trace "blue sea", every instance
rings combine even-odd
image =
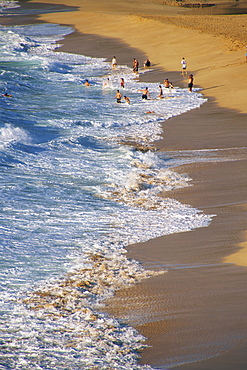
[[[160,193],[190,185],[190,178],[176,173],[175,168],[182,159],[169,158],[166,153],[155,151],[155,142],[163,135],[161,123],[169,124],[169,118],[198,107],[206,101],[198,90],[191,93],[182,88],[164,89],[165,99],[158,99],[159,89],[157,83],[140,83],[128,66],[120,65],[112,71],[111,64],[102,58],[93,58],[59,51],[59,41],[74,30],[55,24],[36,24],[20,26],[0,26],[0,188],[1,192],[0,225],[0,298],[1,306],[0,369],[72,369],[152,369],[138,364],[139,351],[144,347],[144,338],[133,328],[103,313],[104,299],[112,296],[117,289],[129,286],[154,275],[166,272],[162,267],[153,271],[144,269],[137,261],[127,259],[125,247],[133,243],[142,242],[167,234],[187,231],[208,225],[212,219],[199,210],[170,198],[160,197]],[[130,98],[130,104],[116,102],[116,89]],[[151,96],[150,100],[142,100],[140,90],[148,86]],[[125,88],[120,88],[120,77],[125,79]],[[87,78],[92,86],[83,85]],[[4,97],[5,92],[13,97]]]

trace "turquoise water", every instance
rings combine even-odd
[[[176,88],[165,92],[167,99],[157,99],[159,92],[157,83],[147,83],[153,100],[143,101],[139,90],[146,86],[137,81],[128,66],[119,66],[114,72],[105,60],[58,52],[56,42],[73,30],[54,24],[36,24],[24,26],[0,27],[0,135],[1,197],[0,220],[1,251],[0,286],[1,312],[1,346],[0,369],[137,369],[150,368],[138,365],[138,350],[142,348],[144,338],[133,329],[101,313],[104,298],[112,296],[116,290],[161,272],[146,271],[137,262],[126,260],[124,248],[130,244],[147,240],[166,234],[190,230],[208,225],[211,219],[200,211],[171,199],[159,198],[159,192],[189,185],[189,178],[177,174],[173,170],[177,163],[175,158],[169,166],[164,154],[149,150],[162,133],[161,123],[168,118],[199,106],[205,102],[199,91],[192,94],[185,89]],[[114,97],[117,89],[130,98],[131,104],[117,104]],[[125,78],[125,89],[120,89],[120,77]],[[92,83],[88,88],[84,84],[86,78]],[[3,97],[6,92],[13,97]],[[136,150],[139,145],[146,150]]]

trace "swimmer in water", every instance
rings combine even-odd
[[[103,88],[110,88],[111,84],[110,85],[110,80],[108,77],[107,80],[103,82]]]
[[[3,94],[4,97],[12,97],[12,95],[7,93]]]
[[[87,86],[91,86],[91,85],[88,80],[89,79],[86,79],[84,85]]]
[[[129,97],[125,96],[124,97],[124,98],[127,104],[130,104],[130,100]]]

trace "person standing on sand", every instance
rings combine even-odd
[[[183,72],[180,74],[185,75],[187,74],[186,70],[187,66],[187,63],[184,57],[183,57],[181,61],[182,71]]]
[[[247,45],[246,48],[246,54],[245,52],[246,58],[246,63],[247,61]]]
[[[112,65],[112,69],[116,69],[117,64],[117,60],[115,56],[113,56],[111,64]]]
[[[138,72],[139,67],[139,63],[134,57],[133,62],[133,72],[137,74]]]
[[[119,91],[118,89],[114,98],[118,99],[117,100],[117,103],[121,103],[121,100],[122,96],[120,92]]]
[[[190,74],[189,77],[188,84],[188,88],[191,93],[192,91],[194,79],[192,74]]]

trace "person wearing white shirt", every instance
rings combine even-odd
[[[182,69],[182,73],[180,74],[185,75],[188,73],[186,71],[187,67],[187,63],[185,59],[186,58],[182,58],[181,63]]]

